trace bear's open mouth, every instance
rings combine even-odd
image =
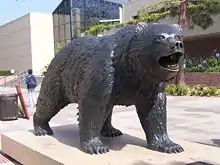
[[[173,71],[179,71],[179,65],[178,63],[180,58],[183,54],[180,52],[177,52],[170,54],[167,56],[163,56],[160,58],[159,58],[158,62],[161,67],[166,70]]]

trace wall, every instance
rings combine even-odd
[[[198,85],[215,86],[220,87],[220,73],[218,72],[185,72],[184,76],[185,80],[185,82],[186,84],[191,86],[194,85]],[[174,83],[174,81],[169,82],[172,83]]]
[[[184,43],[185,47],[185,51],[190,57],[197,58],[197,59],[202,57],[203,58],[209,57],[213,55],[213,50],[217,49],[220,53],[220,36],[212,36],[208,37],[209,36],[202,38],[196,38],[193,40],[185,40]]]
[[[149,6],[154,5],[164,0],[133,0],[135,1],[128,2],[124,4],[124,16],[123,21],[125,22],[133,18],[133,16],[136,16],[139,9],[144,6]]]
[[[31,38],[32,58],[32,67],[35,74],[41,74],[41,71],[45,65],[46,66],[49,62],[50,63],[54,56],[54,48],[53,29],[53,21],[52,14],[42,13],[32,13],[30,14],[31,30]]]
[[[30,19],[29,14],[26,15],[10,22],[0,27],[0,69],[14,69],[17,71],[26,71],[27,69],[32,67],[31,58],[31,45],[30,40],[31,42],[30,29]]]
[[[206,29],[205,30],[197,26],[196,25],[193,29],[189,29],[187,25],[185,26],[184,27],[184,40],[185,48],[186,52],[189,56],[198,58],[199,57],[205,57],[213,55],[213,51],[217,48],[219,52],[220,50],[220,15],[213,16],[213,18],[214,23],[208,28]],[[178,17],[174,18],[167,17],[167,18],[160,20],[160,22],[171,23],[177,23],[178,21]]]
[[[196,73],[192,73],[188,72],[189,73],[185,73],[185,82],[189,85],[195,85],[200,84],[210,86],[219,86],[220,88],[220,73],[214,73],[210,72],[210,73],[203,72],[199,73],[200,72]]]
[[[197,26],[196,25],[194,29],[188,29],[186,26],[184,29],[184,37],[185,51],[188,56],[196,58],[205,57],[209,57],[213,55],[213,52],[216,48],[220,53],[220,28],[219,30],[220,24],[220,15],[218,15],[212,18],[215,20],[214,24],[205,30],[204,30]],[[177,22],[177,18],[175,18],[173,19],[168,17],[168,18],[161,20],[160,22],[172,23],[176,23]],[[112,28],[114,29],[103,31],[105,32],[101,35],[109,35],[115,33],[118,29],[116,28]]]
[[[214,24],[208,28],[204,30],[196,25],[194,29],[188,29],[188,28],[186,25],[184,28],[184,35],[187,39],[191,39],[192,38],[196,35],[204,35],[211,34],[220,33],[219,26],[220,28],[220,15],[215,15],[217,16],[213,16],[213,18]],[[141,7],[146,6],[150,6],[158,3],[162,1],[163,0],[135,0],[131,2],[129,2],[124,4],[124,16],[123,21],[127,21],[132,18],[132,16],[138,15],[137,14],[137,12]],[[174,18],[168,17],[167,18],[160,20],[160,22],[173,23],[178,23],[178,17]]]
[[[193,29],[189,29],[187,25],[184,28],[184,37],[187,39],[192,39],[196,36],[200,36],[200,37],[208,35],[215,35],[220,34],[220,28],[219,30],[220,24],[220,15],[217,15],[212,17],[214,22],[209,28],[205,29],[205,30],[197,26],[196,25]],[[165,19],[161,19],[160,22],[170,23],[173,24],[173,23],[177,24],[178,22],[178,17],[175,18],[167,17]]]
[[[61,47],[70,42],[72,37],[71,28],[71,0],[63,0],[56,8],[53,12],[53,18],[54,36],[54,41],[55,49],[57,49],[57,47]]]

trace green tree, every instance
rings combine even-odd
[[[98,35],[96,34],[101,33],[105,30],[111,29],[113,27],[120,27],[124,25],[125,24],[135,24],[139,22],[148,22],[157,21],[164,18],[169,16],[173,18],[178,17],[180,13],[179,0],[165,0],[153,6],[146,6],[141,8],[138,12],[138,16],[134,19],[120,24],[110,25],[97,25],[92,27],[88,30],[86,32],[93,35]],[[190,29],[193,29],[196,25],[202,28],[202,29],[206,29],[212,25],[213,23],[213,19],[212,17],[218,14],[220,14],[220,0],[206,0],[192,1],[188,0],[187,11],[187,24]]]
[[[57,43],[55,45],[55,53],[59,52],[65,45],[65,43],[61,42]]]

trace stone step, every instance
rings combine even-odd
[[[16,165],[14,163],[10,161],[10,160],[0,153],[0,165]]]
[[[79,150],[79,143],[78,128],[76,124],[71,124],[69,125],[59,126],[53,128],[54,132],[54,136],[48,136],[40,137],[34,136],[31,131],[20,131],[3,133],[1,142],[2,144],[2,151],[19,162],[24,165],[88,165],[92,164],[101,165],[188,165],[220,165],[220,161],[219,157],[220,153],[220,148],[211,146],[194,143],[175,139],[176,142],[182,145],[185,151],[179,154],[166,154],[153,151],[146,149],[146,143],[143,132],[126,129],[122,130],[125,134],[119,138],[107,139],[103,139],[103,141],[110,149],[109,153],[101,155],[89,155],[84,153]]]

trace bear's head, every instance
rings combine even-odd
[[[134,34],[131,39],[129,49],[127,54],[134,68],[138,75],[144,77],[146,74],[148,78],[150,76],[153,78],[157,77],[158,81],[164,81],[176,76],[182,65],[183,65],[184,53],[183,34],[182,29],[179,25],[175,24],[155,23],[149,23],[151,24],[144,23],[140,23],[136,25]]]

